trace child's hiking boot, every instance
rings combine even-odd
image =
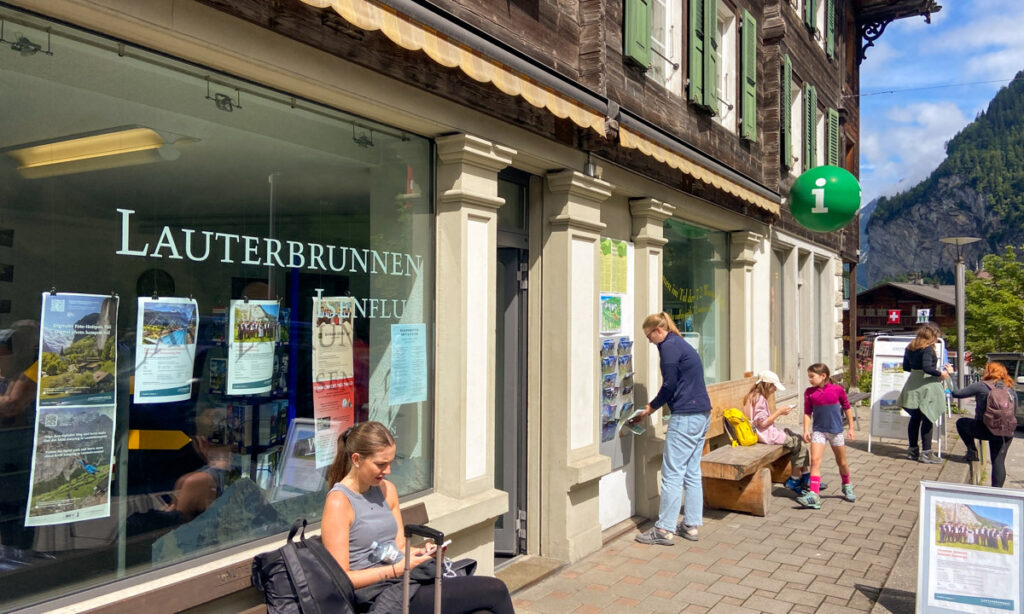
[[[926,464],[938,464],[942,462],[931,450],[922,450],[919,455],[918,462]]]
[[[821,501],[818,494],[808,490],[795,499],[802,507],[813,509],[820,509],[821,505]]]
[[[800,478],[788,477],[785,483],[785,487],[793,492],[798,496],[803,494],[808,488]]]
[[[635,536],[635,541],[644,544],[652,545],[673,546],[672,533],[663,530],[653,525],[650,529]]]
[[[842,495],[845,500],[852,503],[856,501],[856,496],[854,493],[853,484],[842,484]]]

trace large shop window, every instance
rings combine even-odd
[[[5,33],[21,51],[0,53],[0,310],[0,610],[30,604],[281,533],[297,518],[319,519],[327,487],[324,476],[339,433],[353,421],[378,420],[390,426],[399,444],[391,478],[404,495],[432,487],[433,270],[432,145],[423,138],[0,7]]]
[[[696,348],[703,362],[706,382],[711,383],[729,380],[729,341],[728,336],[729,270],[728,233],[698,227],[675,220],[667,220],[665,224],[665,235],[668,241],[664,249],[663,266],[663,309],[672,316],[684,338]]]

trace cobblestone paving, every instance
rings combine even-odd
[[[728,613],[765,612],[776,614],[820,611],[837,614],[870,611],[908,538],[918,515],[918,481],[937,479],[942,465],[927,465],[905,460],[903,446],[875,443],[870,455],[863,440],[847,447],[857,499],[852,505],[841,498],[839,475],[829,450],[823,464],[823,480],[829,483],[820,511],[799,508],[793,494],[780,485],[774,485],[770,512],[765,518],[706,509],[698,543],[676,538],[672,547],[642,545],[634,541],[635,530],[622,535],[591,556],[564,568],[559,574],[513,595],[517,613],[589,613],[612,612],[663,613],[692,612]]]

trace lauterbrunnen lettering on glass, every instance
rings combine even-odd
[[[137,248],[131,248],[130,218],[136,211],[118,208],[121,218],[121,245],[117,255],[178,260],[188,259],[197,262],[220,256],[219,262],[240,264],[287,268],[303,268],[328,272],[351,273],[412,277],[422,274],[423,257],[419,255],[332,245],[208,231],[201,231],[202,239],[193,236],[198,233],[193,229],[179,228],[176,233],[170,226],[163,226],[157,242],[151,251],[148,242]],[[371,298],[355,300],[356,316],[374,318],[402,318],[406,300]]]

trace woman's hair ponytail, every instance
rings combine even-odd
[[[642,328],[645,334],[648,334],[656,328],[661,328],[667,331],[681,336],[680,332],[671,316],[666,312],[661,312],[649,315],[645,318],[642,324]]]
[[[351,469],[353,455],[358,454],[362,457],[367,457],[389,447],[395,446],[395,440],[386,426],[379,422],[369,421],[348,428],[338,437],[337,454],[327,473],[327,483],[332,486],[346,476]]]

